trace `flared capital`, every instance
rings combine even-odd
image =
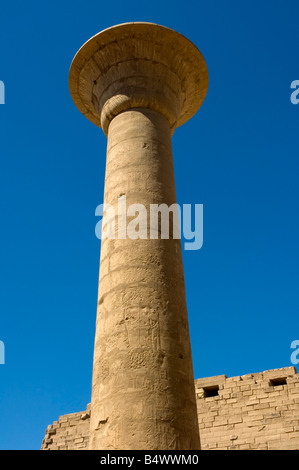
[[[133,108],[149,108],[160,112],[168,119],[172,132],[177,127],[183,124],[195,114],[204,101],[208,87],[208,72],[206,63],[201,53],[194,44],[182,35],[166,27],[151,23],[135,22],[118,25],[107,29],[90,38],[80,49],[75,56],[71,65],[69,77],[69,85],[72,98],[79,111],[96,125],[103,129],[107,136],[109,124],[116,115],[125,110]]]

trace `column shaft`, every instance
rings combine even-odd
[[[91,420],[90,449],[196,450],[200,448],[190,341],[180,239],[149,239],[149,228],[147,239],[117,239],[118,230],[115,239],[103,239],[101,245],[101,253],[97,318],[94,355]],[[150,215],[150,204],[172,204],[176,202],[170,127],[169,122],[157,111],[141,108],[125,111],[114,117],[109,126],[104,201],[114,206],[116,215],[119,199],[126,196],[127,208],[132,204],[143,204]]]

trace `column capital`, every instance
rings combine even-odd
[[[121,112],[133,108],[149,108],[158,111],[168,119],[172,132],[195,114],[204,101],[208,87],[208,71],[204,58],[195,45],[182,35],[166,27],[151,23],[137,22],[118,25],[107,29],[94,36],[85,43],[76,54],[71,65],[69,77],[69,85],[72,98],[79,111],[107,134],[109,125],[112,119]]]

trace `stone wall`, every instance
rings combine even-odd
[[[43,439],[41,450],[87,450],[89,438],[90,412],[90,405],[88,405],[86,411],[69,414],[59,417],[59,420],[48,426],[46,432],[44,440]]]
[[[299,376],[294,367],[292,367],[228,378],[225,375],[195,380],[196,388],[201,444],[203,450],[213,449],[232,450],[276,450],[299,449]]]
[[[202,450],[299,450],[299,375],[294,367],[289,367],[228,378],[224,375],[198,379],[195,382],[200,433]],[[89,404],[86,411],[61,416],[59,420],[48,426],[42,445],[42,450],[87,450],[89,435],[90,407]]]

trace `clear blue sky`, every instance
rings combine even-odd
[[[0,58],[0,78],[5,84],[6,104],[0,106],[1,303],[0,336],[6,347],[6,365],[0,365],[0,449],[39,449],[47,426],[63,414],[83,410],[90,399],[100,242],[95,236],[95,209],[103,200],[106,139],[101,131],[83,117],[72,102],[68,89],[69,66],[79,47],[94,34],[112,25],[130,21],[155,22],[177,30],[194,42],[204,55],[209,69],[210,83],[206,101],[195,117],[175,132],[173,144],[178,203],[204,204],[204,242],[202,250],[183,252],[195,378],[223,374],[232,376],[290,365],[290,342],[299,338],[298,245],[299,105],[290,104],[291,82],[299,79],[298,41],[299,4],[297,0],[264,2],[258,1],[221,0],[176,2],[168,0],[99,2],[93,1],[17,1],[1,3]]]

